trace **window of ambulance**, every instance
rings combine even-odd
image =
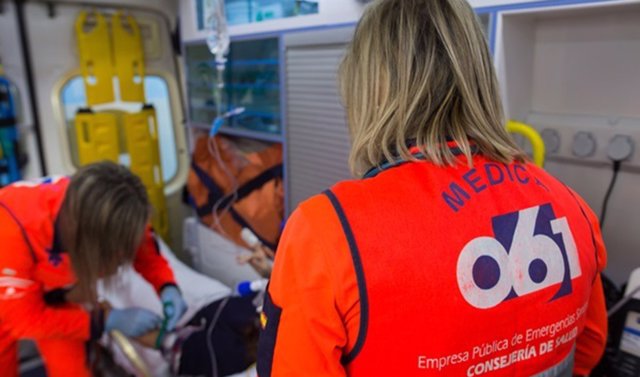
[[[160,75],[147,75],[144,80],[145,96],[147,103],[152,104],[156,112],[160,153],[163,180],[166,184],[178,174],[178,160],[175,131],[173,125],[173,115],[171,109],[171,102],[170,91],[167,81]],[[81,75],[76,75],[67,80],[62,87],[60,96],[64,119],[66,124],[67,136],[71,150],[71,154],[74,166],[80,167],[74,128],[74,120],[78,110],[87,107],[85,89]],[[111,103],[91,107],[96,112],[104,111],[115,112],[135,112],[140,110],[142,104],[118,101]],[[120,162],[129,166],[128,154],[124,153],[120,155]],[[119,86],[114,81],[114,89]],[[117,92],[115,98],[119,98]]]

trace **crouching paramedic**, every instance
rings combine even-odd
[[[46,179],[39,183],[17,183],[0,190],[0,368],[3,376],[17,376],[17,339],[28,338],[36,342],[50,377],[90,376],[85,354],[85,342],[100,337],[103,331],[118,330],[131,337],[139,336],[159,326],[163,319],[151,312],[137,308],[115,309],[104,312],[95,305],[92,313],[73,301],[85,301],[89,304],[96,302],[96,283],[98,279],[113,276],[120,266],[130,263],[154,286],[165,306],[172,309],[166,319],[169,328],[173,328],[187,308],[176,285],[171,269],[159,253],[149,223],[150,207],[145,189],[140,180],[125,168],[112,163],[100,163],[83,167],[71,178]]]
[[[603,353],[606,336],[606,316],[600,274],[605,265],[606,255],[596,217],[578,194],[529,161],[507,134],[492,62],[481,28],[471,7],[463,0],[377,0],[365,12],[342,64],[340,76],[352,140],[352,169],[360,179],[343,182],[301,204],[288,221],[277,251],[262,320],[264,327],[260,337],[258,367],[259,376],[534,376],[587,375]]]

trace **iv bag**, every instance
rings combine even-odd
[[[215,56],[216,64],[220,65],[227,61],[225,57],[228,51],[230,42],[226,19],[225,16],[223,0],[206,0],[206,2],[208,13],[206,27],[208,31],[206,41],[209,51]]]

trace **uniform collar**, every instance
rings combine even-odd
[[[366,172],[363,178],[372,178],[386,170],[394,168],[409,162],[399,157],[391,161],[383,160],[379,165],[372,168]],[[419,149],[415,140],[411,140],[407,142],[407,146],[411,155],[418,160],[426,161],[426,157]],[[459,156],[463,154],[463,152],[452,138],[446,137],[447,145],[454,156]],[[479,151],[479,147],[471,140],[471,152],[474,154]]]

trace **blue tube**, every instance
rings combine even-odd
[[[216,135],[224,123],[225,118],[220,116],[215,118],[212,124],[209,134],[210,138]]]

